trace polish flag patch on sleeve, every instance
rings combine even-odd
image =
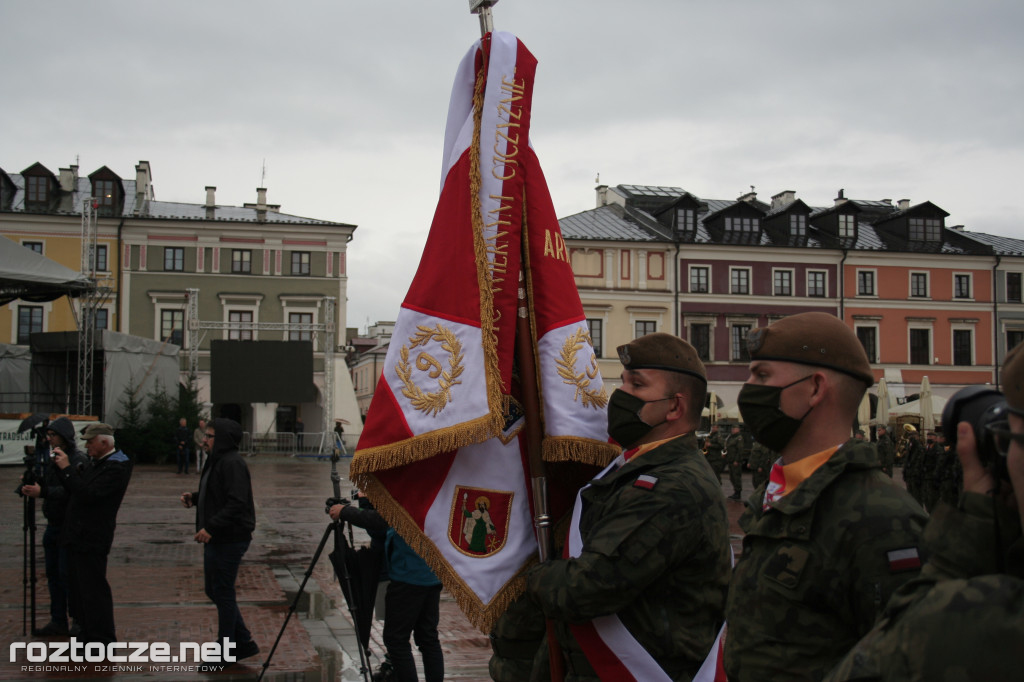
[[[916,547],[911,547],[902,549],[888,551],[887,555],[890,571],[895,572],[910,570],[915,570],[921,568],[921,562],[918,551]]]
[[[649,490],[653,490],[658,481],[658,477],[647,475],[639,475],[633,485],[637,487]]]

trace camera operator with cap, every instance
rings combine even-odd
[[[923,541],[930,557],[919,577],[900,588],[890,600],[878,625],[864,637],[828,677],[829,681],[935,680],[954,679],[966,682],[1021,679],[1024,668],[1024,542],[1021,531],[1024,520],[1024,346],[1017,346],[1006,356],[1002,374],[1009,424],[990,424],[997,431],[995,440],[985,439],[968,420],[956,424],[957,449],[963,470],[964,488],[957,507],[941,504],[929,522]],[[1005,469],[998,473],[997,461],[986,467],[984,459],[1004,461]]]
[[[32,633],[37,636],[69,635],[68,620],[68,580],[68,555],[66,547],[60,547],[60,537],[69,501],[69,494],[60,481],[60,471],[55,463],[50,461],[44,470],[42,482],[23,486],[21,494],[43,499],[42,510],[47,523],[43,538],[46,573],[50,598],[50,622]],[[89,460],[77,447],[74,425],[66,416],[47,423],[45,434],[50,449],[66,453],[73,466],[83,465]]]
[[[126,455],[115,447],[112,426],[101,423],[91,423],[82,430],[90,463],[74,465],[65,452],[54,448],[54,462],[60,470],[59,478],[70,496],[60,544],[68,550],[71,611],[81,626],[80,639],[85,642],[109,643],[116,640],[112,593],[106,577],[107,559],[116,527],[116,517],[132,473],[132,463]]]
[[[906,491],[884,474],[874,445],[850,437],[859,406],[874,378],[866,354],[855,334],[840,319],[825,313],[812,312],[789,316],[749,334],[750,374],[737,399],[741,415],[756,440],[781,455],[771,468],[768,481],[749,498],[739,525],[746,534],[730,587],[727,608],[728,632],[725,649],[725,669],[731,681],[820,680],[872,626],[892,592],[919,572],[918,541],[927,517]]]
[[[621,679],[618,666],[625,666],[636,679],[690,679],[697,673],[713,645],[721,626],[730,570],[729,522],[722,488],[699,447],[695,434],[706,399],[706,371],[693,346],[666,332],[646,335],[617,348],[622,367],[622,386],[611,394],[608,410],[608,434],[626,450],[579,492],[569,533],[567,558],[550,560],[532,567],[527,574],[527,592],[555,624],[570,680]],[[611,641],[599,633],[617,632]],[[547,647],[541,647],[538,661],[547,655]]]

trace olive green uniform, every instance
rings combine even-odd
[[[752,447],[749,466],[752,473],[752,483],[755,490],[768,480],[772,466],[778,458],[778,454],[756,441]]]
[[[724,666],[732,682],[780,680],[820,680],[871,627],[894,589],[918,574],[918,569],[894,570],[889,552],[916,548],[927,516],[908,494],[883,473],[873,444],[849,440],[808,478],[764,512],[761,498],[751,498],[739,524],[746,535],[730,587],[727,609],[728,630]]]
[[[732,499],[739,499],[742,495],[742,481],[743,465],[744,443],[741,434],[730,434],[726,441],[726,455],[725,460],[727,464],[729,477],[733,490]]]
[[[1021,537],[1019,516],[1000,505],[997,523],[992,499],[975,493],[964,494],[960,510],[942,504],[928,526],[923,541],[931,557],[918,578],[903,585],[891,598],[880,621],[855,647],[826,679],[830,682],[852,681],[953,680],[960,682],[987,682],[997,680],[1020,680],[1024,674],[1024,560],[1024,542]],[[999,536],[1010,539],[1001,546],[1009,546],[1009,552],[998,552]]]
[[[878,452],[882,470],[892,479],[895,462],[895,447],[891,438],[887,432],[878,436],[876,447]]]
[[[722,454],[725,447],[725,437],[719,430],[710,434],[706,441],[706,458],[712,469],[720,482],[722,472],[725,468],[725,462]]]
[[[903,477],[907,489],[915,500],[922,504],[923,498],[923,482],[925,450],[915,435],[910,435],[904,440]]]
[[[567,681],[596,679],[596,674],[567,625],[615,613],[632,635],[674,680],[690,680],[708,653],[722,623],[730,570],[729,522],[721,488],[692,436],[681,436],[627,462],[617,470],[595,480],[581,494],[584,505],[579,524],[583,547],[580,557],[549,561],[534,567],[527,573],[527,590],[548,617],[555,619],[559,641],[566,656]]]

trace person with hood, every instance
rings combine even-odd
[[[259,647],[253,640],[237,605],[235,584],[240,563],[250,544],[255,524],[255,513],[250,475],[246,464],[238,449],[242,436],[242,426],[233,420],[219,417],[206,425],[205,446],[209,454],[201,474],[198,491],[182,493],[181,502],[187,508],[196,507],[196,516],[194,541],[204,544],[204,585],[206,594],[216,606],[218,614],[218,643],[228,639],[235,644],[234,654],[238,661],[259,653]]]
[[[89,463],[80,466],[73,463],[66,452],[59,448],[53,448],[53,461],[60,471],[58,477],[70,496],[61,535],[61,546],[67,549],[70,608],[81,628],[80,641],[108,644],[117,640],[115,629],[112,592],[106,576],[107,561],[116,526],[116,517],[130,480],[133,466],[128,456],[116,448],[113,427],[103,423],[90,423],[82,431]]]
[[[34,636],[59,636],[69,634],[68,619],[68,554],[66,548],[60,547],[60,536],[66,515],[70,495],[60,481],[58,467],[51,461],[47,462],[41,482],[23,486],[22,495],[43,499],[42,510],[48,524],[43,535],[43,542],[46,574],[50,599],[50,623],[33,631]],[[74,424],[66,417],[61,417],[47,424],[45,434],[48,444],[47,452],[50,448],[58,448],[65,452],[73,466],[85,466],[89,459],[77,448]]]

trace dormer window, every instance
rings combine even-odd
[[[729,232],[736,232],[750,234],[759,231],[759,219],[751,217],[725,217],[725,230]]]
[[[856,238],[856,219],[854,215],[850,214],[840,214],[838,217],[838,236],[841,238]]]
[[[696,211],[689,208],[677,208],[676,213],[676,228],[678,232],[691,233],[696,230]]]
[[[942,220],[927,218],[909,218],[908,222],[909,232],[909,240],[919,242],[923,241],[928,242],[936,242],[941,240]]]
[[[800,214],[792,214],[789,216],[790,236],[806,236],[806,231],[807,219],[806,215]]]
[[[37,176],[31,175],[25,177],[26,183],[26,202],[37,203],[44,203],[48,201],[49,185],[48,179],[44,176]]]
[[[115,195],[114,180],[93,180],[93,187],[94,199],[100,207],[113,207]]]

